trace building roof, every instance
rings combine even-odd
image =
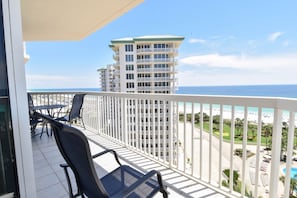
[[[131,43],[145,41],[183,41],[184,39],[184,37],[183,36],[165,35],[146,35],[148,36],[133,37],[129,37],[117,39],[110,40],[112,44],[127,43]]]

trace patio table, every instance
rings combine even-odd
[[[55,115],[52,113],[56,113],[53,111],[56,109],[58,109],[58,113],[60,113],[61,109],[64,107],[66,107],[66,105],[58,104],[53,104],[49,105],[40,105],[32,107],[33,110],[38,111],[36,110],[40,111],[41,114],[43,110],[46,110],[48,114],[49,115],[53,117]]]
[[[40,111],[38,112],[43,113],[43,111],[46,111],[48,116],[54,117],[54,115],[56,112],[59,116],[59,114],[62,109],[63,108],[67,106],[68,105],[58,104],[52,104],[50,105],[40,105],[32,107],[32,110],[36,111]],[[40,138],[43,134],[44,130],[43,129],[45,125],[46,127],[46,132],[49,137],[48,129],[47,124],[48,124],[44,119],[43,123],[42,130],[40,134]],[[36,133],[34,136],[37,135]],[[52,131],[51,134],[52,136]]]

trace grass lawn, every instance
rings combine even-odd
[[[223,139],[226,141],[230,141],[231,128],[230,125],[224,123],[223,128]],[[249,127],[248,129],[248,143],[251,144],[256,144],[257,140],[257,131],[253,132]],[[243,129],[239,130],[240,129],[235,129],[234,133],[234,141],[237,143],[241,143],[242,141],[242,139]],[[213,124],[213,132],[215,136],[220,137],[219,126],[218,124]],[[265,138],[267,137],[261,136],[261,143],[264,147],[266,144],[266,139],[268,145],[270,141],[271,143],[271,137]],[[204,121],[203,123],[203,127],[204,131],[209,132],[210,128],[209,127],[209,123],[208,121]],[[200,124],[199,123],[194,125],[197,126],[195,127],[200,128]]]

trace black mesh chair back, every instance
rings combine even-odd
[[[85,95],[86,94],[76,94],[73,99],[72,101],[72,105],[69,115],[69,121],[73,121],[72,120],[80,118],[81,110],[83,103]]]
[[[74,121],[80,120],[82,124],[83,128],[85,128],[84,122],[83,119],[81,109],[82,111],[82,107],[84,100],[84,98],[86,94],[75,94],[72,100],[72,103],[70,111],[67,115],[61,117],[55,118],[58,121],[62,121],[67,122],[71,125]]]
[[[92,197],[108,197],[108,196],[100,180],[98,179],[92,159],[91,153],[89,148],[89,144],[86,137],[82,133],[82,132],[74,128],[61,123],[50,118],[46,120],[49,121],[52,127],[56,141],[58,147],[61,153],[65,160],[72,170],[75,176],[79,189],[79,191],[91,198]]]
[[[30,93],[27,94],[28,99],[29,113],[30,122],[31,134],[34,135],[36,126],[38,125],[36,124],[43,122],[41,118],[37,115],[35,113],[34,107],[34,103],[32,97]]]
[[[30,93],[27,94],[28,99],[28,103],[29,107],[30,108],[34,107],[34,105],[32,97]]]
[[[103,198],[107,197],[114,198],[121,198],[125,197],[130,198],[152,198],[158,191],[162,193],[164,198],[169,197],[165,187],[163,186],[161,174],[158,171],[152,170],[146,174],[144,174],[133,168],[127,165],[121,165],[116,152],[110,149],[105,150],[92,156],[90,150],[88,141],[85,135],[81,131],[77,129],[59,122],[48,116],[39,114],[41,117],[51,124],[56,142],[59,149],[67,164],[68,165],[60,165],[64,168],[67,180],[69,191],[69,197],[76,197],[80,194],[83,198],[85,194],[89,198]],[[118,164],[118,167],[101,178],[98,177],[95,170],[93,159],[110,152],[114,154],[115,160]],[[75,176],[76,182],[78,189],[78,194],[73,195],[67,167],[70,167]]]

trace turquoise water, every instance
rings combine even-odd
[[[291,178],[296,178],[297,172],[297,168],[291,168]],[[286,168],[283,169],[284,174],[286,174]]]
[[[297,85],[246,85],[244,86],[210,86],[188,87],[179,87],[176,93],[179,94],[191,94],[212,95],[223,95],[244,96],[254,96],[275,97],[280,97],[297,98]]]

